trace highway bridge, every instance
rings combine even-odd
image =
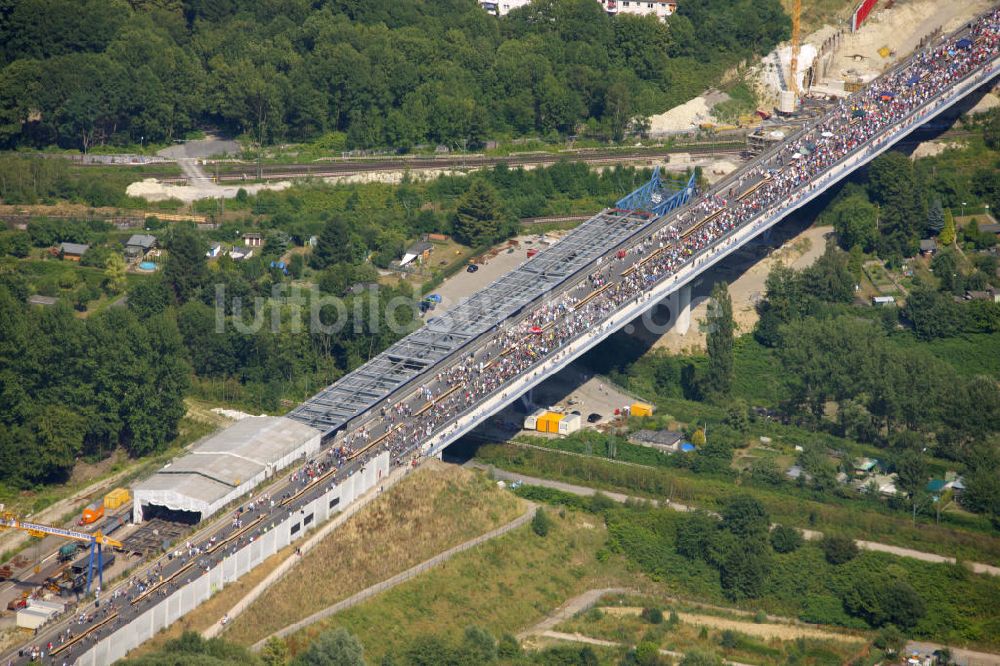
[[[288,416],[323,430],[326,450],[314,465],[315,480],[283,479],[267,490],[272,499],[237,521],[228,516],[208,526],[185,546],[180,557],[165,556],[132,577],[132,584],[118,587],[118,596],[104,592],[100,609],[88,602],[81,613],[44,628],[29,644],[59,662],[108,663],[177,618],[182,607],[208,597],[208,581],[228,581],[261,559],[261,543],[287,544],[350,502],[360,490],[372,487],[392,463],[404,466],[422,455],[435,454],[616,331],[667,299],[678,325],[684,326],[691,284],[704,271],[756,237],[1000,73],[1000,10],[994,10],[959,32],[927,47],[767,154],[738,171],[706,193],[696,193],[690,180],[675,190],[656,173],[650,183],[586,222],[557,244],[440,318],[432,321],[291,412]],[[23,649],[4,656],[23,664],[31,655]],[[192,590],[204,580],[201,597]]]
[[[679,194],[663,193],[657,173],[649,184],[587,221],[562,241],[406,338],[293,410],[289,416],[326,432],[326,439],[354,451],[377,444],[396,444],[398,451],[409,450],[416,441],[399,441],[401,430],[421,430],[420,445],[424,452],[436,453],[620,328],[667,299],[676,324],[683,329],[689,324],[690,286],[702,272],[761,234],[997,75],[995,35],[989,34],[956,34],[917,53],[815,122],[686,205],[693,195],[690,182]],[[541,354],[533,334],[524,328],[547,303],[570,302],[559,317],[577,318],[582,299],[601,299],[613,284],[622,283],[634,265],[651,261],[651,257],[635,250],[655,239],[656,251],[664,252],[684,234],[729,219],[729,226],[686,254],[682,261],[648,276],[639,289],[572,336],[561,336]],[[462,400],[456,413],[449,404],[439,418],[422,420],[417,429],[411,420],[453,397],[457,382],[441,378],[457,366],[475,370],[474,376],[495,372],[500,338],[511,348],[526,347],[535,354],[533,361],[497,386]],[[598,271],[604,290],[591,296],[587,276]],[[956,75],[958,64],[972,52],[983,58]]]

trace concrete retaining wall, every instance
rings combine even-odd
[[[127,653],[170,625],[182,616],[193,610],[216,592],[238,579],[269,557],[316,528],[329,518],[352,504],[358,496],[370,489],[389,473],[390,461],[388,452],[383,452],[366,465],[363,471],[349,477],[262,534],[251,543],[224,558],[219,564],[203,574],[191,573],[192,578],[183,582],[182,586],[124,626],[96,643],[75,662],[80,665],[103,666],[124,658]],[[303,523],[308,516],[313,516],[308,525]]]

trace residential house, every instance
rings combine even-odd
[[[254,253],[252,249],[247,249],[245,250],[235,246],[228,253],[231,258],[235,261],[245,260],[253,257]]]
[[[919,245],[921,254],[925,256],[930,256],[934,254],[937,250],[937,245],[935,239],[922,239]]]
[[[932,479],[926,486],[926,490],[930,493],[936,495],[940,494],[947,488],[948,482],[943,479]]]
[[[222,245],[219,243],[213,243],[209,249],[206,253],[206,257],[211,258],[215,258],[219,257],[222,251]]]
[[[64,242],[59,245],[59,253],[64,260],[75,261],[79,261],[89,249],[90,246],[86,244]]]
[[[642,16],[654,15],[662,22],[676,11],[678,3],[674,0],[645,0],[641,1],[631,0],[596,0],[602,9],[610,16],[614,16],[618,14],[630,14]],[[487,12],[496,16],[503,16],[515,9],[528,5],[531,0],[479,0],[479,5]]]
[[[887,475],[877,474],[873,475],[872,480],[874,481],[878,491],[881,494],[888,497],[893,497],[898,494],[898,490],[896,486],[896,482],[898,478],[897,474],[893,473]]]
[[[400,266],[405,266],[415,260],[421,264],[428,259],[434,246],[429,241],[420,241],[410,246],[405,252],[400,262]]]
[[[855,461],[853,465],[854,471],[856,475],[866,475],[871,473],[877,468],[879,461],[875,459],[864,457],[866,458],[861,458]]]
[[[27,300],[28,304],[43,306],[50,306],[55,304],[58,300],[58,298],[36,294],[30,296]]]
[[[261,247],[264,243],[262,234],[258,233],[245,233],[243,236],[244,245],[247,247]]]
[[[148,234],[133,234],[125,244],[125,256],[127,260],[134,261],[143,259],[149,251],[155,247],[156,243],[156,237]]]

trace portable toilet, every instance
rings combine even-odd
[[[545,414],[545,409],[537,409],[526,417],[524,421],[524,430],[536,430],[538,418]]]
[[[630,412],[631,416],[640,417],[645,417],[652,416],[654,409],[652,405],[640,402],[635,402],[630,407]]]
[[[582,423],[580,414],[567,414],[558,423],[558,433],[562,435],[567,435],[579,431]]]
[[[111,510],[115,510],[130,501],[130,494],[128,490],[124,488],[116,488],[104,496],[104,508]]]
[[[553,412],[547,412],[539,417],[537,424],[537,431],[542,432],[555,433],[559,433],[559,424],[564,415]]]

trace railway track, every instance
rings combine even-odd
[[[129,552],[138,553],[145,556],[153,552],[158,552],[165,541],[173,542],[190,528],[182,523],[173,522],[160,518],[153,518],[143,523],[139,528],[124,539],[125,550]]]
[[[393,157],[319,161],[306,164],[276,165],[264,165],[260,171],[262,179],[278,179],[312,177],[331,177],[383,171],[480,168],[495,166],[504,163],[511,167],[551,165],[563,160],[579,161],[597,165],[611,165],[630,160],[661,159],[677,153],[729,156],[742,154],[746,145],[741,141],[726,141],[719,143],[626,151],[603,150],[572,153],[544,153],[505,157],[474,155],[459,157]],[[224,164],[203,165],[207,174],[218,178],[219,182],[251,181],[256,179],[257,167],[253,162],[229,162]],[[187,178],[172,172],[146,171],[143,176],[159,179],[163,182],[186,182]]]

